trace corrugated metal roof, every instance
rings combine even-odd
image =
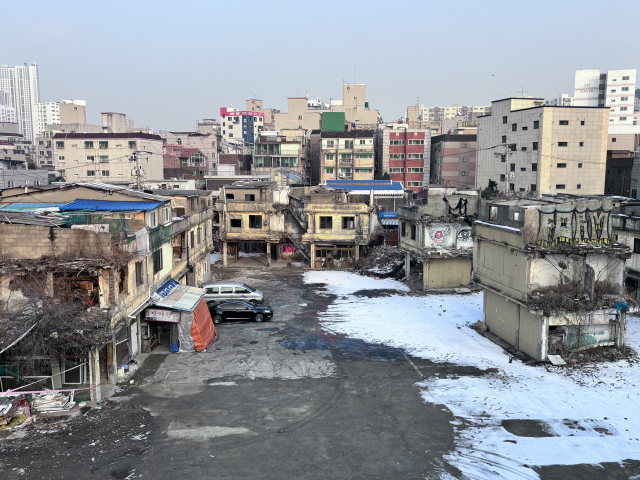
[[[92,211],[149,211],[154,209],[163,204],[165,202],[141,202],[93,200],[87,199],[76,199],[76,200],[60,208],[61,211],[94,210]]]
[[[80,186],[107,191],[115,191],[127,195],[150,200],[159,201],[169,201],[170,199],[162,196],[131,189],[126,186],[117,185],[99,182],[78,182],[70,185]]]
[[[204,289],[182,285],[176,285],[166,297],[154,302],[156,306],[186,311],[193,311],[205,293]]]
[[[0,210],[0,223],[11,224],[15,224],[36,225],[52,227],[66,227],[66,224],[60,216],[56,215],[37,215],[21,212],[13,212]]]
[[[33,212],[33,211],[45,208],[48,209],[54,209],[57,207],[59,208],[64,206],[68,203],[8,203],[0,203],[0,211],[25,212]]]

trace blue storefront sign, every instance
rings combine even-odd
[[[397,218],[397,212],[393,211],[381,211],[379,214],[379,218]]]

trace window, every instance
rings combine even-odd
[[[60,170],[58,170],[58,175],[64,177],[66,173],[66,170],[62,169]]]
[[[424,145],[424,140],[409,140],[409,145]]]
[[[56,147],[61,149],[64,148],[64,141],[57,141],[56,143]]]
[[[226,199],[234,199],[234,194],[232,193],[226,193]]]
[[[465,158],[461,158],[460,161],[464,163],[465,162],[467,162],[467,159]]]
[[[532,166],[532,171],[536,171],[538,170],[537,165],[537,163],[533,163]]]
[[[629,87],[623,87],[622,86],[621,91],[625,92],[629,91]]]
[[[390,154],[389,158],[392,159],[404,159],[404,154]]]
[[[102,170],[101,172],[101,176],[106,177],[110,176],[108,170]]]
[[[567,147],[568,145],[568,143],[566,142],[558,142],[558,147]]]
[[[329,148],[334,148],[334,141],[332,140],[327,140],[326,143],[326,147]]]
[[[579,189],[581,189],[581,184],[577,184],[576,188]]]
[[[515,124],[512,124],[512,131],[517,131],[517,123],[513,123]]]
[[[355,229],[355,217],[351,216],[352,217],[342,217],[342,228],[345,229]]]
[[[405,145],[405,140],[390,140],[390,145]]]
[[[508,136],[504,135],[500,138],[502,138],[502,143],[506,143],[507,141],[507,137]]]
[[[89,149],[92,148],[93,148],[93,141],[85,141],[84,144],[85,148]]]
[[[517,147],[517,145],[515,144],[511,144],[510,143],[509,148],[512,151],[516,151]]]
[[[262,215],[249,215],[249,228],[252,229],[262,229]]]
[[[245,194],[245,201],[255,201],[255,194]]]
[[[621,99],[619,100],[624,101],[628,101],[628,97],[621,97]]]
[[[361,139],[360,141],[359,139],[359,144],[363,145],[366,144],[366,140]]]
[[[155,275],[163,269],[162,247],[159,248],[159,249],[153,252],[153,271]]]
[[[358,159],[373,159],[373,153],[370,153],[366,154],[355,154],[355,158]]]
[[[501,161],[502,163],[506,163],[506,155],[501,155]]]
[[[87,176],[95,176],[95,170],[87,170]]]
[[[353,156],[353,154],[349,153],[341,153],[340,156],[340,160],[352,160]]]
[[[500,174],[500,181],[502,182],[506,181],[506,175],[504,174]]]
[[[95,161],[95,157],[93,156],[87,156],[86,159],[87,162],[93,162]]]
[[[325,173],[328,174],[334,174],[334,168],[332,167],[328,168],[325,168]]]
[[[566,163],[558,163],[557,166],[557,168],[566,168]]]
[[[508,122],[507,116],[503,116],[502,118],[502,122],[503,124],[507,124]]]
[[[242,219],[230,219],[230,227],[233,228],[241,228],[242,226]]]
[[[515,191],[515,184],[511,183],[509,185],[509,190],[511,191]]]
[[[511,163],[510,166],[510,170],[511,172],[515,172],[516,166],[516,164],[515,163]]]
[[[564,126],[569,125],[569,121],[567,120],[560,120],[559,123],[559,125],[563,125]]]
[[[538,149],[538,142],[533,142],[532,146],[532,150],[537,151]]]
[[[636,253],[640,253],[640,239],[636,238],[634,238],[634,245],[633,252]]]
[[[492,206],[490,207],[490,211],[489,220],[492,221],[496,221],[497,219],[498,207],[496,206]]]
[[[402,222],[401,227],[401,236],[404,237],[406,236],[406,223],[404,222]]]
[[[536,184],[531,184],[530,187],[530,191],[534,192],[538,189],[537,188]]]
[[[157,219],[157,215],[155,211],[153,211],[148,213],[148,226],[149,228],[153,228],[157,226],[158,224]]]
[[[526,167],[521,167],[521,171],[524,171],[522,172],[526,171]]]
[[[165,224],[169,222],[170,218],[169,211],[169,207],[163,207],[162,211],[163,213],[163,223]]]
[[[391,168],[389,169],[389,173],[404,173],[404,168],[397,167],[399,168]]]
[[[345,144],[344,148],[347,149],[353,149],[354,140],[345,140]]]
[[[63,162],[65,162],[65,156],[58,156],[58,161]]]
[[[565,185],[563,184],[556,184],[556,189],[565,189]]]
[[[7,181],[7,187],[9,188],[13,188],[15,185],[14,181]]]
[[[620,111],[627,111],[627,107],[620,107]]]
[[[136,281],[136,285],[143,285],[144,283],[144,263],[143,265],[144,260],[138,262],[137,261],[135,265]]]
[[[136,149],[137,144],[136,141],[129,141],[128,144],[129,148],[134,149]]]
[[[539,129],[539,121],[534,121],[533,124],[533,128],[535,129]]]
[[[99,141],[99,148],[104,149],[108,148],[108,141]]]
[[[331,162],[335,160],[334,154],[325,154],[325,161],[331,161]]]
[[[423,182],[417,181],[411,181],[406,184],[410,187],[421,187],[423,184]]]
[[[355,168],[355,173],[371,173],[373,172],[373,168]]]
[[[467,174],[467,172],[465,171],[461,171],[460,174],[462,176],[466,176]]]
[[[422,167],[418,168],[416,167],[414,168],[408,168],[408,173],[423,173],[423,169]]]
[[[617,140],[616,136],[615,138],[614,136],[611,140],[612,142],[616,142]]]
[[[417,234],[417,230],[416,225],[411,225],[411,240],[416,240]]]
[[[302,120],[302,115],[299,115],[298,118],[298,120]]]
[[[627,119],[627,117],[620,117],[620,121],[626,121]]]
[[[332,229],[332,217],[325,216],[321,216],[320,219],[320,228],[323,229]]]
[[[523,147],[525,146],[521,147],[521,151],[527,151],[527,147]]]
[[[622,76],[622,81],[628,81],[630,77],[628,76]]]
[[[100,155],[99,157],[99,161],[102,162],[108,162],[109,158],[109,156],[107,155]]]
[[[408,159],[423,159],[423,154],[408,154]]]
[[[582,126],[586,125],[585,124],[585,122],[583,119],[580,124]]]

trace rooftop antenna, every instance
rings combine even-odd
[[[521,92],[520,96],[523,97],[524,97],[525,92],[526,93],[528,93],[528,91],[525,91],[523,85],[521,85],[521,89],[520,94]]]

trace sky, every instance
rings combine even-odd
[[[138,126],[189,132],[204,118],[219,118],[220,107],[244,108],[246,98],[262,99],[265,106],[287,111],[287,97],[303,96],[341,99],[343,82],[354,81],[367,84],[366,98],[371,108],[378,109],[386,122],[402,117],[408,105],[444,106],[453,105],[487,105],[503,96],[527,95],[549,98],[565,93],[572,95],[575,70],[581,68],[621,69],[640,68],[640,50],[634,36],[621,36],[610,20],[638,17],[640,3],[636,0],[608,1],[604,10],[602,2],[588,0],[520,2],[506,1],[332,1],[315,2],[285,1],[232,1],[228,2],[143,0],[96,2],[58,0],[3,2],[3,31],[0,64],[17,65],[35,61],[39,67],[41,101],[57,101],[68,98],[87,100],[87,122],[100,124],[100,111],[124,112]]]

